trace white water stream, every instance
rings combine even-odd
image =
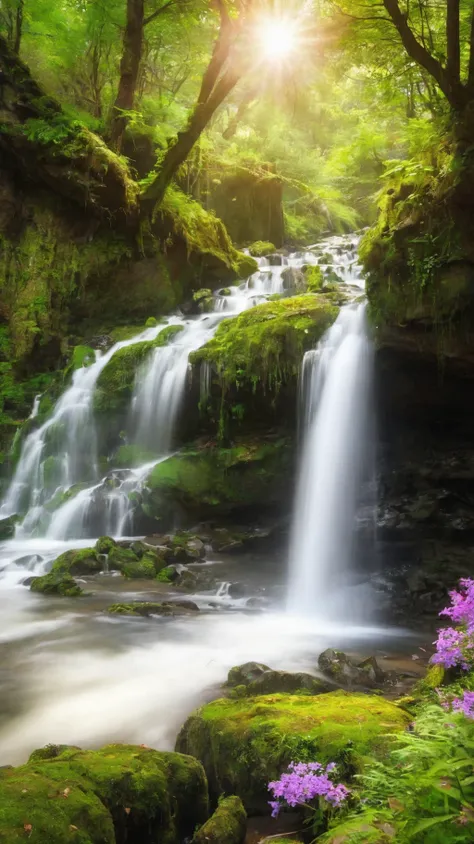
[[[89,521],[105,498],[100,533],[118,536],[133,535],[133,518],[128,495],[143,484],[152,465],[174,448],[173,435],[187,385],[189,354],[211,338],[223,318],[237,314],[285,288],[284,269],[319,262],[355,287],[363,287],[356,264],[356,238],[329,238],[316,252],[298,253],[277,267],[262,258],[258,272],[247,282],[215,298],[215,312],[194,318],[172,317],[167,322],[184,326],[169,345],[153,351],[137,378],[129,415],[130,442],[152,450],[157,460],[135,468],[114,470],[113,459],[106,479],[101,479],[97,460],[93,400],[99,374],[121,347],[156,337],[163,325],[147,330],[125,343],[119,343],[87,369],[79,369],[48,420],[26,437],[17,469],[2,506],[0,518],[18,512],[27,512],[13,540],[0,544],[0,643],[6,646],[0,700],[0,765],[20,761],[35,747],[54,741],[96,746],[109,740],[130,741],[169,748],[183,719],[203,697],[212,696],[231,666],[254,659],[278,668],[315,671],[317,654],[329,645],[363,647],[376,635],[378,642],[388,642],[389,632],[301,616],[301,607],[313,614],[318,595],[333,568],[343,574],[349,563],[350,534],[353,524],[358,469],[353,459],[364,426],[357,414],[356,392],[362,405],[366,381],[364,361],[369,354],[363,327],[363,306],[345,308],[318,350],[305,357],[306,469],[301,478],[294,537],[291,593],[299,618],[275,610],[253,615],[244,610],[245,600],[231,600],[228,583],[239,579],[251,584],[250,594],[262,595],[279,577],[273,558],[264,571],[252,561],[238,562],[238,576],[229,571],[230,561],[217,559],[210,562],[222,584],[215,593],[190,596],[204,611],[193,619],[129,619],[108,617],[102,610],[116,600],[147,599],[147,586],[109,575],[96,581],[94,595],[75,603],[36,596],[20,585],[27,575],[43,573],[64,549],[91,546]],[[53,509],[54,495],[80,483],[80,490],[58,509]],[[200,386],[204,396],[210,389],[210,371],[203,367]],[[50,457],[56,460],[47,480]],[[352,478],[347,487],[344,479],[349,470]]]

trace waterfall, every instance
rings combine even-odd
[[[364,304],[345,306],[336,321],[320,343],[317,350],[307,353],[302,367],[302,386],[304,441],[290,549],[289,609],[294,613],[311,615],[317,612],[324,614],[332,590],[345,581],[351,565],[353,555],[356,514],[366,455],[365,438],[368,433],[368,414],[371,378],[371,345],[367,335]]]

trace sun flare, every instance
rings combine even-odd
[[[264,54],[266,59],[277,60],[287,57],[296,50],[298,40],[295,25],[288,19],[277,19],[267,20],[261,23],[260,39]]]

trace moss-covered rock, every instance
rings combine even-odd
[[[211,795],[223,793],[239,795],[247,808],[264,809],[268,800],[267,782],[277,778],[292,760],[328,762],[336,761],[340,767],[341,777],[346,779],[362,769],[366,757],[379,755],[386,750],[392,733],[405,729],[411,717],[395,704],[376,696],[338,692],[318,696],[293,696],[277,695],[240,700],[219,700],[204,706],[188,719],[178,736],[177,749],[195,756],[202,762],[207,773]]]
[[[152,602],[132,602],[128,604],[120,603],[114,604],[108,607],[107,611],[112,614],[119,615],[148,617],[153,615],[168,616],[191,615],[199,612],[199,608],[194,602],[188,601],[172,601],[156,603]]]
[[[212,816],[198,831],[193,837],[192,844],[243,844],[246,836],[247,818],[245,809],[239,797],[231,796],[220,801],[216,810]]]
[[[270,254],[274,253],[276,249],[275,245],[267,241],[256,241],[249,246],[249,251],[251,255],[257,258],[265,257]]]
[[[319,266],[306,265],[303,270],[308,291],[312,293],[318,293],[322,290],[324,281],[323,272]]]
[[[26,838],[38,844],[121,844],[126,841],[132,844],[178,844],[193,833],[197,825],[204,823],[208,816],[207,786],[203,770],[196,760],[173,753],[161,753],[147,748],[124,745],[110,745],[98,751],[82,751],[76,748],[54,748],[54,753],[33,753],[28,764],[21,767],[4,770],[0,779],[0,835],[4,844],[13,844]]]
[[[70,574],[65,572],[52,572],[43,576],[33,578],[30,584],[30,591],[47,595],[53,595],[65,597],[78,597],[84,594],[82,589]]]
[[[254,389],[276,391],[285,379],[297,377],[304,352],[315,345],[337,317],[338,308],[318,296],[306,295],[266,303],[244,312],[236,318],[223,321],[211,341],[190,356],[191,363],[198,364],[204,362],[211,365],[218,375],[223,388],[233,384],[246,385]]]
[[[190,522],[257,507],[261,508],[279,506],[288,496],[288,480],[293,470],[293,444],[284,438],[269,441],[243,442],[232,448],[209,447],[197,450],[186,450],[160,463],[151,471],[142,494],[142,507],[147,516],[155,519],[165,528],[172,524],[179,513]]]
[[[116,541],[112,538],[107,536],[103,536],[98,539],[95,546],[95,551],[99,554],[104,554],[108,555],[112,550],[117,547]]]
[[[98,554],[103,552],[98,552],[93,548],[85,548],[87,549],[71,550],[66,552],[58,557],[54,562],[51,569],[51,574],[56,574],[67,573],[73,576],[83,576],[92,575],[100,572],[104,568],[103,564],[100,560]]]

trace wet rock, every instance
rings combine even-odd
[[[209,820],[199,829],[192,839],[192,844],[241,844],[245,841],[247,828],[247,815],[242,802],[239,797],[231,796],[220,801],[216,810]]]
[[[286,291],[294,292],[298,292],[300,293],[306,291],[307,287],[306,279],[304,273],[300,269],[293,267],[289,267],[282,272],[281,277],[283,282],[283,286]]]
[[[95,546],[95,550],[100,554],[109,554],[112,549],[117,547],[117,542],[110,537],[103,536],[98,539]]]
[[[305,673],[293,673],[282,671],[278,671],[268,670],[246,686],[246,694],[250,696],[273,694],[297,694],[303,691],[307,692],[312,695],[324,694],[331,691],[334,687],[326,681]]]
[[[98,335],[93,337],[88,341],[87,345],[93,349],[98,350],[105,352],[109,350],[114,344],[113,338],[109,335],[104,334],[102,335]]]
[[[167,616],[192,615],[200,612],[199,608],[194,602],[188,601],[156,602],[132,602],[128,604],[120,603],[114,604],[107,608],[107,612],[117,615],[122,615],[148,617],[154,615]]]
[[[248,595],[249,587],[245,583],[241,582],[231,583],[228,589],[228,594],[231,598],[238,599],[246,597]]]
[[[0,520],[0,541],[7,540],[13,538],[15,531],[15,527],[20,517],[13,515],[6,518]]]
[[[266,256],[269,265],[272,266],[283,266],[284,262],[283,256],[282,255],[277,253],[273,253]]]
[[[33,569],[40,563],[43,558],[41,556],[33,554],[34,555],[28,555],[18,558],[14,560],[14,565],[19,567],[23,567],[29,569]]]
[[[320,670],[334,681],[338,685],[344,687],[360,686],[363,687],[372,687],[384,682],[385,676],[383,672],[379,667],[374,657],[372,657],[357,665],[343,652],[332,649],[328,649],[319,656],[318,663]]]
[[[227,680],[227,684],[230,686],[235,686],[242,685],[246,686],[250,683],[258,679],[264,673],[272,670],[264,664],[253,662],[249,662],[232,668],[229,672]]]

